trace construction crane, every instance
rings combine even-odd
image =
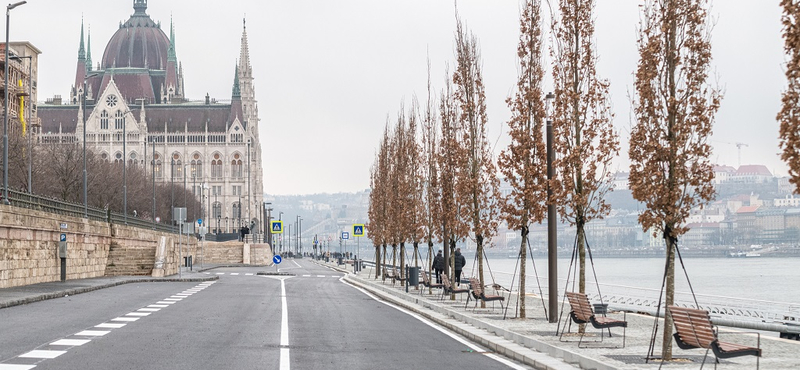
[[[717,142],[725,144],[734,145],[737,147],[738,155],[738,167],[741,167],[741,148],[744,147],[749,147],[749,145],[745,143],[741,142],[732,143],[728,142],[716,141]]]

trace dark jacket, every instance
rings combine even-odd
[[[445,268],[445,262],[444,258],[441,254],[437,254],[434,259],[433,261],[433,265],[434,269],[440,270],[444,270]]]
[[[460,252],[456,251],[455,253],[454,264],[454,269],[457,270],[462,270],[466,263],[466,259],[465,258]]]

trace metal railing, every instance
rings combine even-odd
[[[84,218],[84,208],[83,204],[72,203],[56,199],[48,198],[15,190],[9,189],[9,200],[12,206],[46,212],[66,216],[80,218]],[[178,228],[169,224],[157,223],[128,215],[126,223],[126,218],[124,214],[102,209],[91,207],[86,207],[86,216],[91,220],[115,224],[125,225],[170,233],[178,233]]]

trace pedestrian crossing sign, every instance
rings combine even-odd
[[[270,230],[272,234],[282,234],[283,230],[282,223],[283,222],[279,220],[275,220],[270,222]]]
[[[364,235],[364,224],[354,224],[353,227],[353,236],[356,237],[363,237]]]

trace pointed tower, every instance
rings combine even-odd
[[[238,65],[235,68],[235,72],[234,81],[232,89],[231,106],[228,122],[233,122],[237,117],[239,121],[244,123],[246,120],[243,113],[243,109],[241,95],[240,82],[239,75],[240,73]],[[248,124],[245,128],[249,131],[249,121]]]
[[[86,65],[86,54],[84,44],[84,29],[83,18],[81,24],[80,42],[78,54],[78,60],[77,64],[75,81],[71,89],[70,100],[72,104],[76,104],[80,102],[79,100],[83,90],[84,79],[85,79],[87,70]]]
[[[175,36],[174,25],[171,18],[170,23],[170,39],[167,58],[167,68],[165,84],[166,96],[162,96],[160,100],[162,101],[171,102],[176,95],[178,95],[178,64],[175,49]]]
[[[241,44],[238,68],[238,77],[240,84],[241,99],[244,118],[249,123],[252,122],[252,125],[248,124],[248,131],[252,133],[257,140],[258,134],[258,115],[253,82],[252,68],[250,63],[248,43],[246,28],[246,19],[243,19],[243,31],[241,39]]]
[[[91,29],[90,26],[87,34],[87,38],[86,59],[86,68],[87,74],[92,71],[92,67],[91,46]]]

